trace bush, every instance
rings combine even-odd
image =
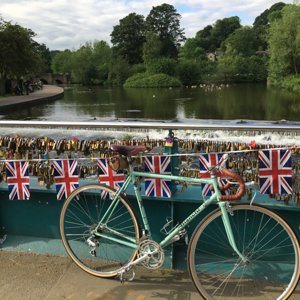
[[[177,68],[178,76],[183,85],[189,86],[190,85],[198,85],[201,80],[200,68],[199,64],[187,61],[184,61],[179,63]]]
[[[291,76],[287,77],[281,81],[280,86],[283,88],[288,90],[292,92],[300,92],[300,75],[293,75],[295,76]]]
[[[174,59],[166,57],[161,57],[159,58],[150,60],[147,64],[147,71],[150,73],[154,74],[158,74],[163,73],[168,75],[173,76],[175,75],[175,71],[177,63],[176,62]]]
[[[124,87],[131,88],[146,88],[173,87],[177,87],[181,86],[181,83],[177,78],[169,76],[170,75],[160,73],[160,74],[139,73],[134,75],[127,79],[124,85]]]

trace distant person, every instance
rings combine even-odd
[[[29,95],[29,84],[30,84],[29,80],[26,80],[24,83],[26,94],[27,95]]]

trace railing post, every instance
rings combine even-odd
[[[172,175],[178,175],[179,173],[179,157],[177,156],[172,156],[172,154],[177,154],[178,152],[178,140],[175,136],[174,138],[174,133],[171,128],[170,130],[169,128],[169,133],[167,138],[165,140],[165,153],[171,155],[171,171]],[[176,191],[176,186],[175,182],[172,182],[171,185],[171,189],[173,195]]]

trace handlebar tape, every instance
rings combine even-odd
[[[233,179],[238,182],[239,186],[239,189],[236,194],[232,195],[221,195],[220,198],[221,201],[230,201],[239,200],[243,195],[245,191],[245,184],[243,179],[237,174],[224,168],[220,171],[221,173],[221,177],[229,177]]]

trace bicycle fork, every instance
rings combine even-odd
[[[236,244],[232,229],[232,228],[229,216],[228,214],[230,214],[233,212],[230,212],[230,207],[228,202],[220,202],[218,203],[221,211],[222,217],[222,219],[226,233],[228,240],[231,246],[235,252],[240,258],[242,262],[246,264],[249,262],[248,258],[243,255],[239,250]]]

